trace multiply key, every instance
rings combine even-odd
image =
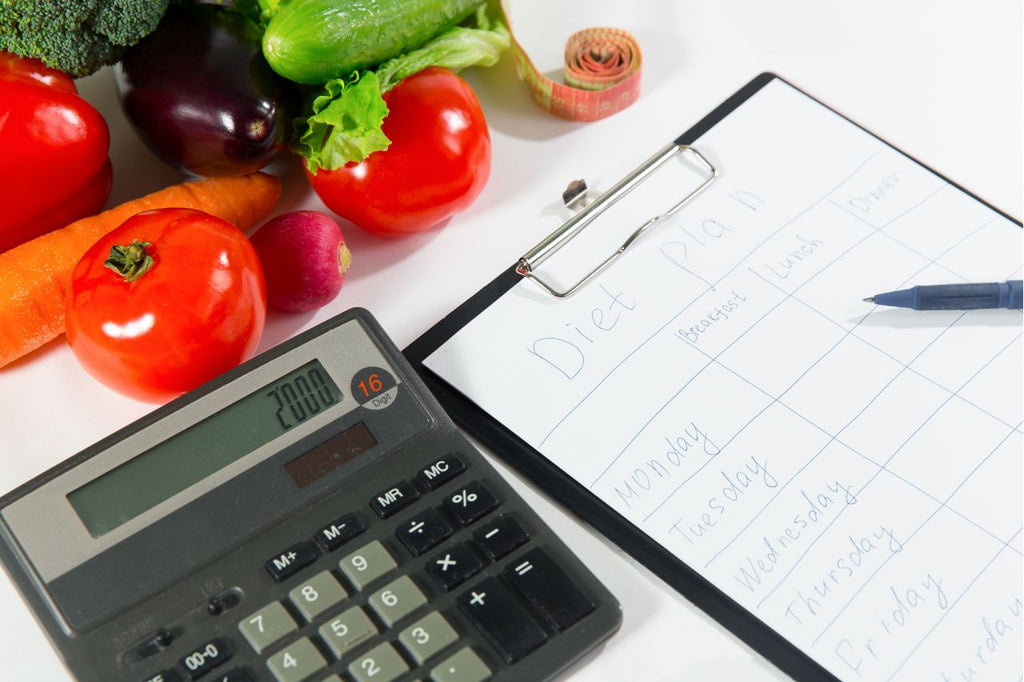
[[[451,547],[437,555],[426,567],[427,572],[447,593],[483,569],[483,563],[480,558],[476,556],[466,543],[461,543]]]

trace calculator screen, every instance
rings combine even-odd
[[[280,377],[68,494],[67,499],[93,538],[100,537],[287,432],[295,426],[337,405],[342,399],[342,392],[318,359],[314,359]]]

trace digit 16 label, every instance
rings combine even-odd
[[[397,395],[397,382],[390,372],[382,368],[376,367],[366,367],[359,371],[352,379],[350,393],[361,406],[371,409],[383,409],[389,406],[395,399]]]

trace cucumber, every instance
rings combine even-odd
[[[485,0],[291,0],[283,3],[270,20],[263,37],[263,50],[266,60],[277,73],[293,81],[306,84],[321,84],[335,78],[346,77],[354,70],[368,68],[420,46],[438,34],[467,18]]]

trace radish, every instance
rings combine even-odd
[[[268,305],[277,309],[292,312],[310,311],[321,307],[335,298],[340,290],[352,258],[339,226],[333,218],[321,212],[309,210],[298,210],[277,216],[266,223],[252,236],[251,241],[261,260],[266,281]]]

